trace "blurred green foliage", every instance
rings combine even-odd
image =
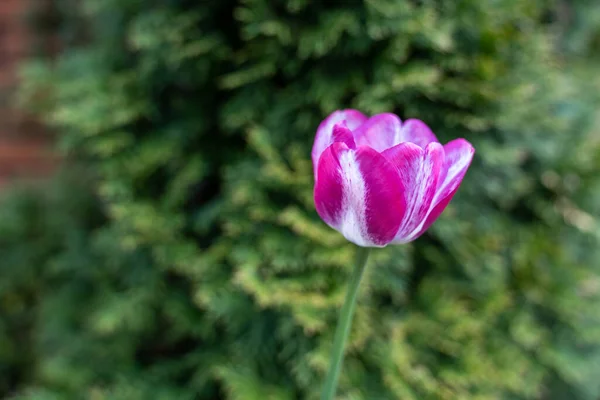
[[[56,60],[32,62],[25,71],[23,98],[59,132],[64,153],[94,172],[89,178],[63,178],[49,187],[10,195],[0,209],[0,392],[21,399],[317,399],[328,359],[336,315],[342,302],[354,249],[317,218],[312,199],[313,174],[309,155],[316,126],[330,111],[351,106],[367,113],[387,111],[427,121],[442,142],[464,136],[476,146],[476,158],[453,202],[425,236],[411,244],[374,251],[360,298],[340,386],[342,399],[596,399],[600,391],[600,265],[599,234],[600,197],[598,121],[600,83],[595,56],[599,47],[598,7],[594,2],[350,0],[328,2],[304,0],[90,0],[57,2],[69,15],[61,25],[63,40],[74,44]]]

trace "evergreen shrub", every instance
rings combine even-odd
[[[478,151],[455,199],[429,232],[412,244],[374,251],[362,290],[339,389],[342,399],[598,399],[600,369],[599,170],[598,113],[600,84],[593,55],[599,33],[593,23],[593,2],[483,1],[346,0],[342,1],[279,0],[93,0],[61,2],[70,15],[62,32],[70,46],[55,60],[32,61],[25,72],[24,98],[59,132],[65,154],[82,162],[98,176],[91,181],[94,208],[80,209],[80,188],[63,185],[58,200],[35,195],[3,205],[0,221],[2,326],[8,328],[0,355],[13,373],[0,389],[21,399],[271,399],[317,399],[328,360],[336,316],[343,299],[354,248],[317,218],[312,199],[313,176],[309,151],[318,122],[335,109],[353,107],[370,114],[387,111],[427,121],[442,142],[465,136]]]

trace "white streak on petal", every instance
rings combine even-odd
[[[367,232],[366,209],[366,186],[365,181],[361,173],[359,164],[356,159],[354,151],[346,151],[340,157],[341,173],[343,190],[342,211],[339,226],[339,230],[344,236],[348,240],[360,246],[371,246],[372,244]]]
[[[404,231],[409,227],[415,224],[414,218],[417,213],[417,208],[421,207],[426,202],[426,195],[431,181],[431,177],[434,173],[433,168],[433,164],[422,159],[414,166],[414,170],[411,172],[416,175],[412,179],[413,189],[406,192],[409,197],[406,199],[407,209],[404,219],[399,231]]]

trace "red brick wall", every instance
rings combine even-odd
[[[24,113],[14,107],[14,97],[19,84],[17,67],[30,53],[30,42],[31,37],[25,17],[29,7],[44,2],[39,0],[0,0],[0,188],[13,179],[34,178],[46,176],[50,173],[56,163],[56,159],[51,150],[52,145],[50,136],[43,128]]]

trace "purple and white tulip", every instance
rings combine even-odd
[[[409,242],[423,234],[442,212],[455,194],[473,158],[474,148],[466,139],[456,139],[442,146],[426,124],[413,118],[403,122],[395,115],[390,113],[379,114],[369,118],[357,110],[343,110],[334,112],[319,125],[312,151],[315,179],[314,198],[317,212],[326,223],[344,235],[347,240],[364,247],[378,247]]]

